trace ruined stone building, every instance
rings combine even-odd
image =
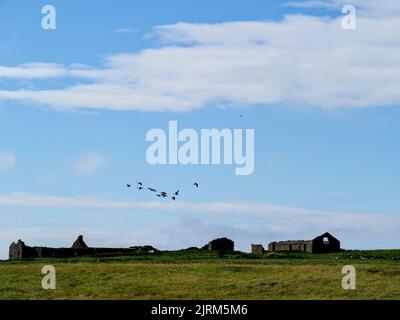
[[[207,245],[206,245],[202,248],[205,249],[206,249],[210,251],[229,252],[233,252],[234,250],[234,241],[231,240],[227,238],[221,238],[210,241]]]
[[[38,247],[32,247],[28,246],[20,239],[17,243],[13,242],[10,246],[9,251],[9,259],[12,260],[43,258],[64,258],[81,256],[100,255],[118,255],[154,252],[158,250],[150,246],[123,248],[98,248],[88,247],[84,241],[83,236],[79,236],[77,240],[73,244],[71,248],[60,248]]]
[[[83,236],[81,235],[79,236],[78,237],[78,238],[73,244],[71,248],[74,249],[88,249],[88,247],[85,242],[84,243]]]
[[[251,247],[251,253],[256,254],[263,254],[265,252],[264,247],[260,244],[252,244]]]
[[[331,234],[327,232],[311,240],[292,240],[275,242],[271,242],[268,246],[268,252],[278,252],[282,251],[297,252],[320,253],[324,253],[337,252],[341,250],[340,245],[340,241],[331,235]]]

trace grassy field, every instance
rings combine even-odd
[[[88,257],[68,259],[46,259],[30,261],[0,261],[0,299],[400,299],[400,250],[383,250],[381,251],[348,251],[335,254],[316,255],[308,254],[287,254],[274,256],[237,253],[223,255],[209,252],[161,252],[156,254],[118,257]],[[41,267],[48,264],[53,265],[57,273],[57,290],[43,290],[41,286]],[[344,265],[353,265],[357,271],[357,290],[343,290],[341,285],[342,275],[341,270]]]

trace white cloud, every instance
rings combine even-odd
[[[138,30],[133,28],[125,27],[127,28],[118,28],[114,30],[117,33],[134,33],[138,32]]]
[[[26,64],[22,64],[16,67],[12,67],[0,66],[0,78],[29,79],[51,78],[56,77],[61,77],[66,75],[67,73],[64,66],[59,64],[47,63],[28,63]]]
[[[306,107],[337,108],[345,107],[360,108],[397,106],[400,99],[400,39],[395,31],[400,29],[400,1],[385,0],[380,6],[373,1],[360,2],[355,0],[346,2],[357,4],[361,7],[356,30],[342,30],[340,15],[336,18],[301,15],[289,15],[280,21],[256,21],[207,24],[181,23],[155,27],[153,34],[162,45],[157,48],[143,50],[137,53],[110,55],[102,68],[64,66],[62,71],[58,65],[36,73],[31,68],[21,67],[6,69],[0,77],[20,76],[28,78],[41,77],[47,73],[49,78],[56,75],[71,78],[73,84],[59,89],[37,90],[21,87],[11,90],[0,90],[0,100],[21,100],[47,105],[53,108],[66,109],[86,108],[95,109],[156,111],[188,111],[210,105],[227,105],[238,106],[284,104]],[[341,0],[325,2],[330,6],[341,4]],[[318,1],[304,2],[306,6],[318,5]],[[389,15],[382,14],[390,11]]]
[[[102,156],[98,154],[94,153],[89,153],[81,156],[74,161],[73,165],[74,171],[78,174],[91,174],[95,172],[104,162],[104,160]]]
[[[13,153],[6,151],[0,151],[0,172],[3,171],[7,171],[14,168],[16,164],[16,159]]]

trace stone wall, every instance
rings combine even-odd
[[[234,251],[234,241],[231,240],[227,238],[221,238],[213,240],[207,244],[209,245],[204,246],[210,251],[230,252]]]
[[[254,254],[263,254],[265,252],[264,247],[260,244],[252,244],[251,247],[251,252]]]
[[[340,241],[327,232],[317,237],[312,240],[294,240],[275,242],[271,242],[268,246],[268,252],[278,252],[282,251],[295,252],[322,253],[339,252],[340,250]]]
[[[328,233],[321,234],[323,235],[317,237],[312,240],[313,244],[313,252],[316,253],[326,253],[337,252],[341,251],[340,242],[340,241]]]
[[[292,252],[310,252],[310,254],[313,250],[313,245],[311,240],[299,240],[297,241],[289,241],[271,242],[268,246],[268,251],[271,252],[287,251]]]
[[[9,259],[12,260],[31,259],[40,258],[65,258],[81,256],[87,256],[96,255],[100,256],[113,255],[126,255],[142,253],[153,253],[158,250],[151,246],[139,246],[128,248],[93,248],[87,247],[83,241],[83,237],[80,235],[71,248],[60,248],[38,247],[32,247],[26,246],[24,242],[20,240],[16,243],[11,243],[9,250]]]

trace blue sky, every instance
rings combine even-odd
[[[395,32],[398,21],[399,5],[396,1],[386,0],[379,6],[370,1],[346,1],[358,8],[357,30],[344,30],[340,26],[342,1],[259,1],[245,1],[91,1],[53,1],[57,14],[57,30],[43,30],[41,8],[48,3],[44,1],[0,1],[0,209],[0,258],[6,258],[9,243],[21,238],[29,244],[69,246],[78,234],[84,234],[89,245],[120,246],[147,244],[170,249],[202,245],[215,237],[227,236],[235,240],[239,249],[249,250],[250,244],[290,238],[310,238],[328,230],[338,236],[346,248],[399,247],[397,233],[400,222],[398,203],[399,159],[399,60],[396,53],[400,44]],[[146,132],[153,128],[167,129],[169,120],[177,120],[179,128],[255,129],[255,172],[248,176],[235,176],[233,165],[150,166],[146,161]],[[160,200],[150,193],[126,189],[124,184],[138,181],[170,191],[183,190],[178,203]],[[200,189],[193,189],[193,181],[199,181]]]

